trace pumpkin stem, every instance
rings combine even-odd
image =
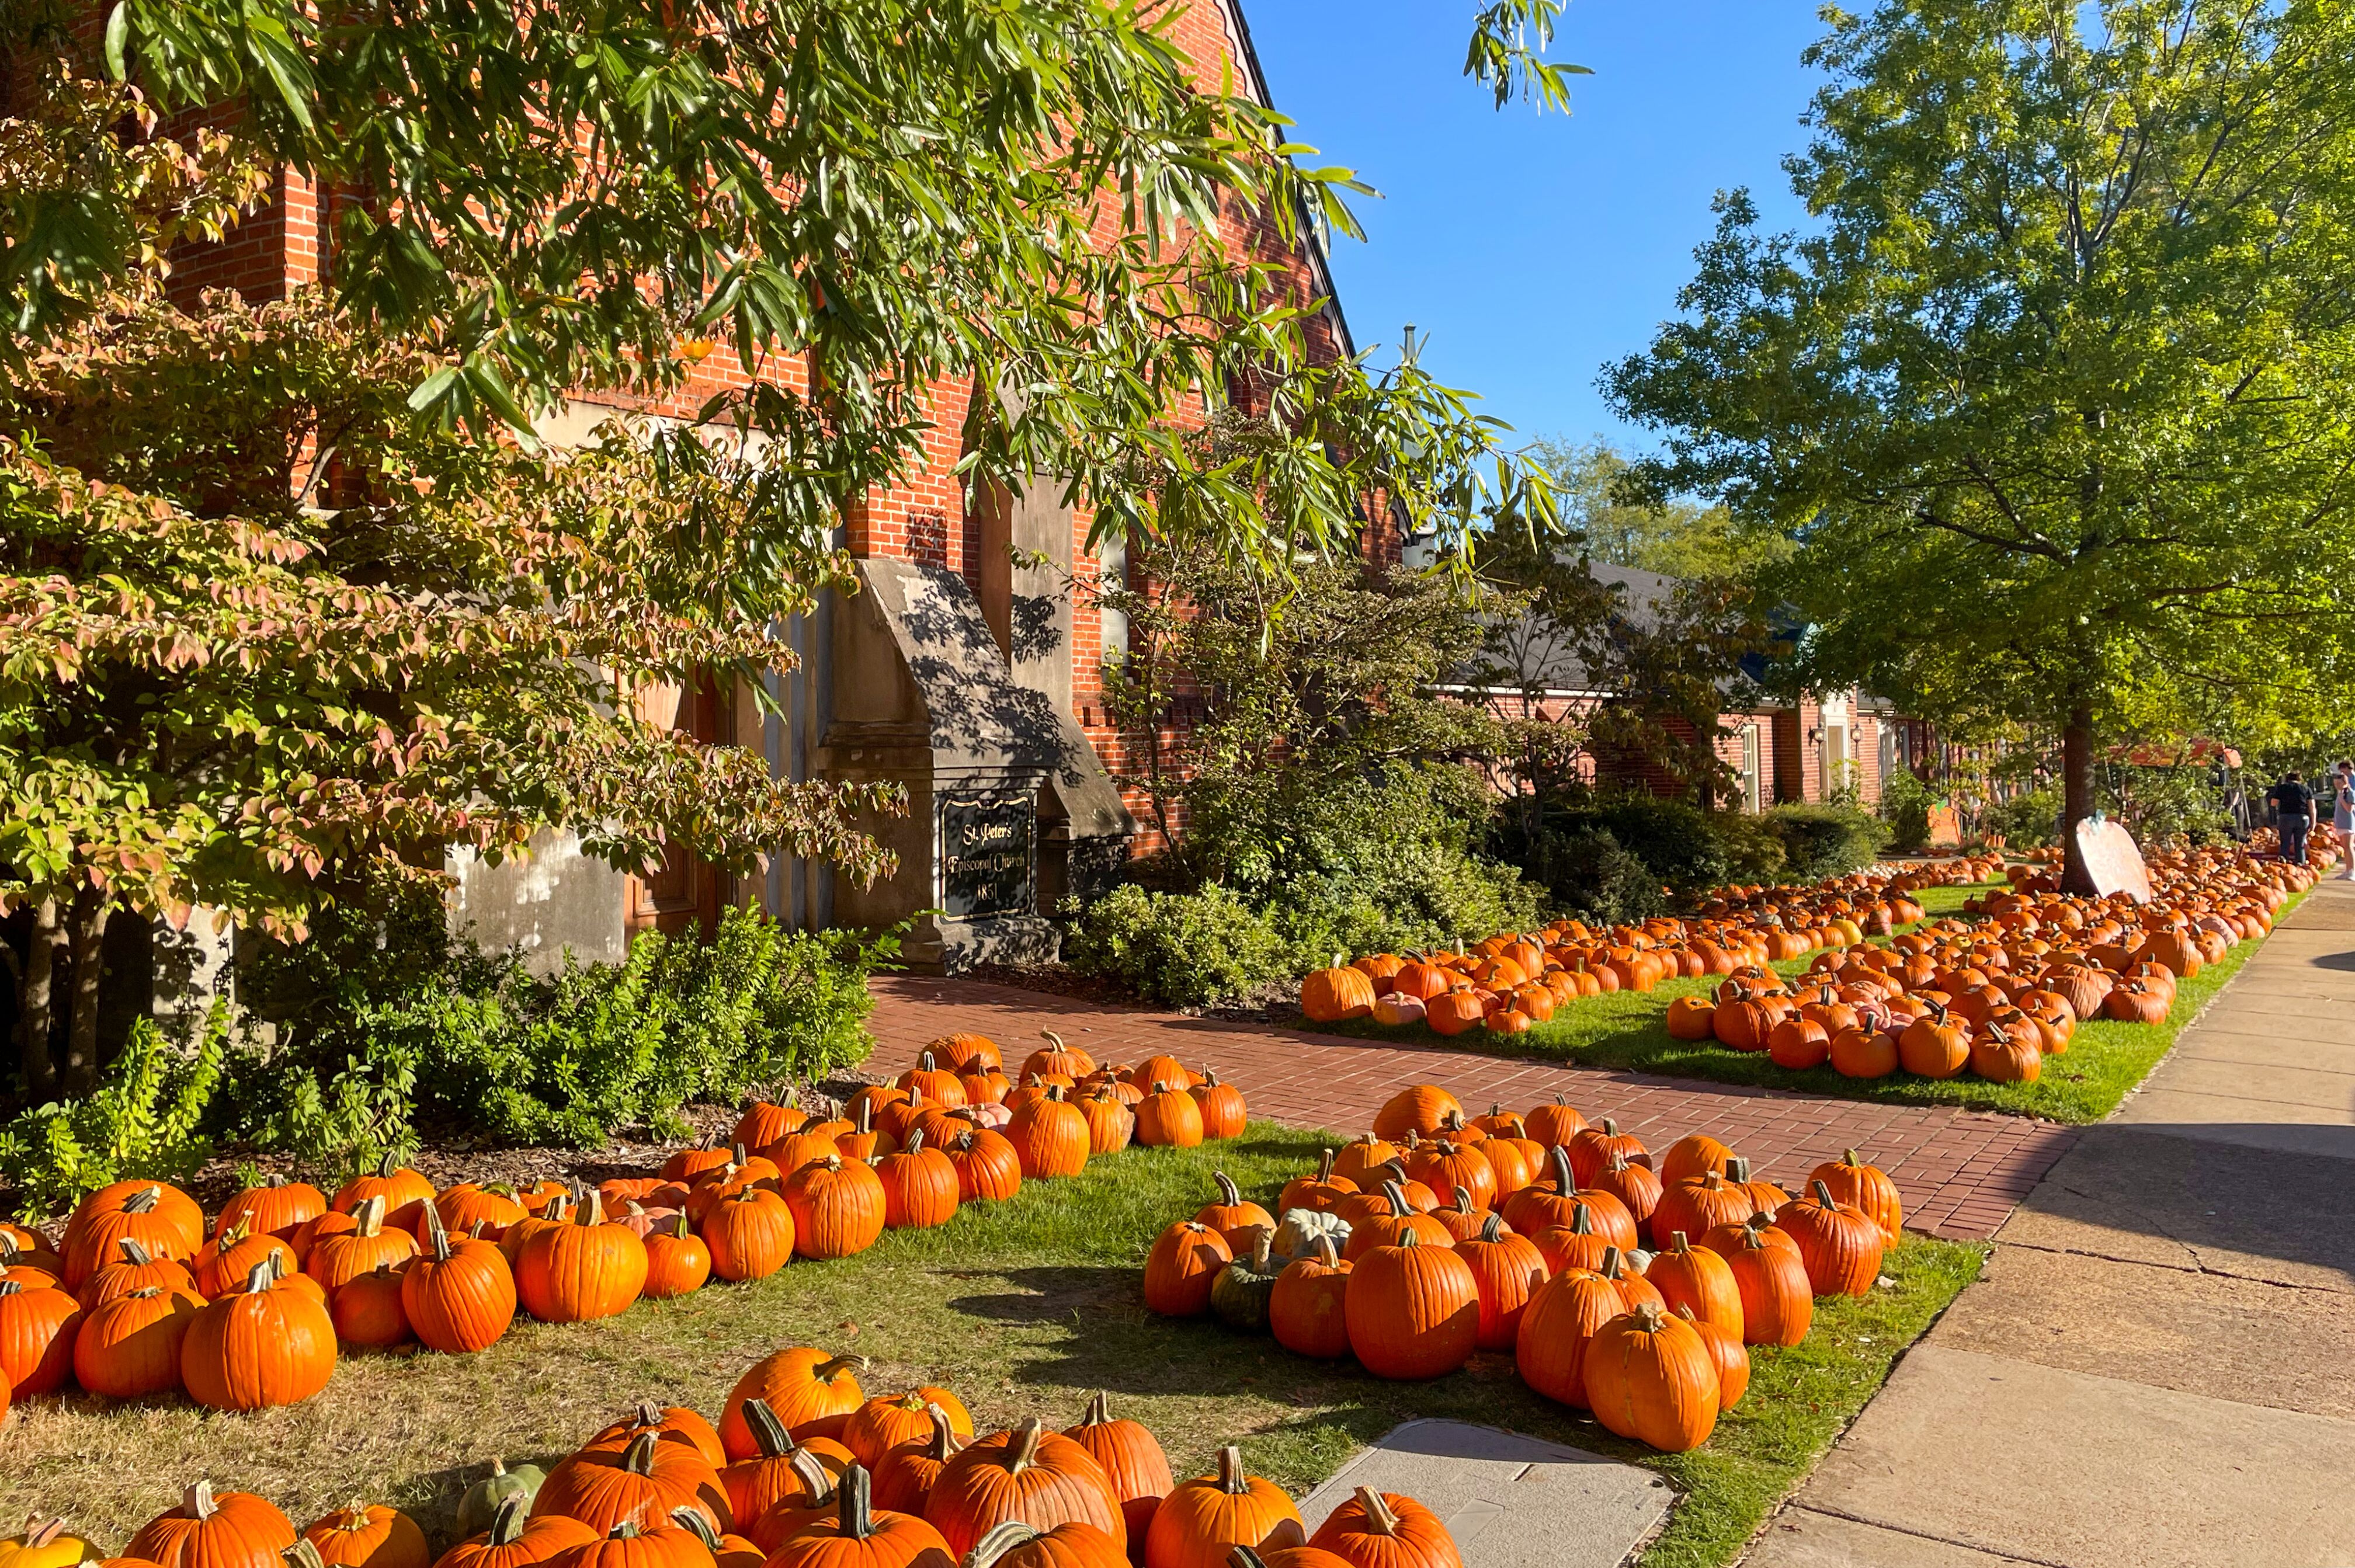
[[[1671,1252],[1680,1254],[1689,1253],[1690,1249],[1687,1233],[1683,1231],[1679,1230],[1672,1232],[1672,1240]]]
[[[1223,1171],[1213,1171],[1213,1178],[1220,1197],[1221,1203],[1228,1207],[1240,1206],[1241,1200],[1238,1185]]]
[[[1107,1392],[1099,1390],[1092,1397],[1080,1424],[1083,1426],[1091,1426],[1109,1424],[1113,1418],[1109,1414]]]
[[[1414,1211],[1407,1200],[1401,1183],[1404,1179],[1402,1171],[1399,1178],[1384,1181],[1381,1189],[1386,1201],[1391,1205],[1392,1215],[1403,1219]]]
[[[1459,1214],[1467,1214],[1473,1211],[1469,1200],[1468,1187],[1459,1185],[1454,1189],[1454,1211]]]
[[[284,1560],[297,1568],[325,1568],[324,1559],[315,1544],[307,1538],[300,1538],[291,1546],[283,1549],[281,1553]]]
[[[496,1547],[508,1546],[520,1538],[532,1499],[520,1492],[502,1499],[494,1517],[489,1533],[490,1544]],[[496,1473],[505,1474],[503,1465]]]
[[[357,1234],[364,1238],[373,1238],[380,1233],[387,1206],[385,1198],[379,1194],[366,1199],[353,1210]]]
[[[719,1535],[702,1510],[692,1506],[681,1505],[671,1509],[670,1517],[675,1523],[695,1534],[708,1551],[717,1555],[720,1543]]]
[[[1012,1433],[1005,1458],[1006,1468],[1012,1474],[1020,1474],[1036,1463],[1036,1453],[1043,1435],[1043,1424],[1038,1417],[1032,1416]]]
[[[400,1168],[395,1151],[388,1150],[381,1158],[377,1169],[377,1177],[388,1179],[393,1177]]]
[[[1484,1220],[1477,1238],[1483,1242],[1493,1243],[1500,1241],[1502,1233],[1502,1221],[1498,1214],[1490,1211]],[[1460,1189],[1458,1194],[1460,1200],[1464,1195]]]
[[[1817,1202],[1828,1211],[1836,1208],[1836,1201],[1826,1182],[1820,1179],[1812,1182],[1813,1190]]]
[[[120,1240],[118,1244],[127,1262],[135,1266],[147,1266],[152,1261],[151,1255],[141,1243],[134,1238],[125,1236]]]
[[[813,1368],[813,1375],[821,1381],[829,1382],[845,1371],[864,1372],[868,1369],[868,1360],[863,1356],[851,1355],[832,1358]]]
[[[1041,1532],[1021,1520],[1006,1520],[993,1527],[980,1538],[964,1559],[960,1568],[994,1568],[1004,1558],[1028,1542],[1039,1538]]]
[[[1550,1162],[1558,1193],[1565,1197],[1574,1195],[1578,1190],[1566,1147],[1556,1143],[1550,1151]]]
[[[761,1457],[770,1459],[786,1457],[797,1451],[794,1441],[770,1404],[763,1399],[753,1397],[747,1399],[741,1408],[741,1414],[751,1435]]]
[[[153,1211],[157,1206],[160,1197],[160,1187],[149,1186],[132,1193],[123,1203],[123,1212],[142,1214]]]
[[[1399,1533],[1401,1521],[1383,1494],[1369,1487],[1357,1488],[1354,1495],[1362,1510],[1370,1531],[1385,1537],[1394,1537]]]
[[[653,1431],[641,1431],[625,1447],[620,1467],[630,1474],[650,1477],[659,1435]]]
[[[279,1254],[273,1251],[264,1259],[254,1265],[247,1274],[245,1288],[247,1294],[260,1294],[271,1288],[276,1282],[276,1270],[279,1261]]]
[[[1242,1495],[1249,1490],[1249,1478],[1244,1472],[1239,1446],[1228,1445],[1219,1450],[1217,1484],[1221,1491],[1229,1495]]]
[[[1622,1253],[1616,1246],[1605,1246],[1599,1270],[1604,1277],[1615,1280],[1622,1277]]]
[[[448,1233],[437,1206],[428,1203],[424,1208],[428,1229],[428,1242],[436,1262],[447,1262],[452,1254]]]
[[[943,1464],[960,1451],[965,1441],[955,1432],[953,1422],[943,1407],[935,1403],[927,1403],[926,1413],[932,1426],[932,1440],[930,1456],[937,1462]],[[1104,1413],[1104,1394],[1098,1392],[1082,1424],[1099,1424],[1110,1419]]]
[[[200,1479],[184,1492],[183,1511],[187,1518],[200,1521],[208,1520],[218,1513],[218,1504],[208,1480]]]
[[[1735,1184],[1747,1184],[1751,1179],[1751,1165],[1749,1160],[1741,1157],[1730,1157],[1726,1165],[1726,1175]]]
[[[834,1499],[835,1482],[815,1454],[805,1448],[794,1450],[788,1464],[802,1483],[810,1506],[821,1506]]]
[[[1043,1029],[1040,1032],[1042,1038],[1049,1041],[1056,1052],[1060,1053],[1068,1051],[1063,1040],[1057,1032]]]
[[[1321,1151],[1317,1179],[1320,1183],[1329,1182],[1332,1178],[1337,1154],[1335,1150],[1329,1147]]]
[[[45,1548],[50,1545],[63,1531],[65,1521],[61,1515],[43,1522],[34,1523],[28,1522],[27,1531],[21,1543],[24,1548],[33,1549]]]
[[[1318,1233],[1315,1243],[1324,1265],[1328,1268],[1337,1268],[1340,1262],[1338,1249],[1330,1234]]]
[[[857,1130],[861,1136],[872,1133],[872,1116],[873,1102],[869,1100],[862,1100],[859,1105]],[[924,1061],[929,1062],[930,1057],[928,1052]]]

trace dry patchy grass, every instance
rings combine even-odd
[[[208,1414],[176,1398],[114,1407],[91,1398],[26,1402],[0,1440],[0,1520],[57,1510],[111,1550],[197,1477],[271,1497],[301,1524],[358,1496],[410,1510],[441,1543],[459,1494],[493,1457],[551,1460],[641,1398],[687,1403],[715,1415],[743,1367],[779,1346],[806,1342],[871,1357],[870,1392],[935,1381],[958,1390],[986,1430],[1034,1413],[1066,1426],[1096,1388],[1160,1434],[1180,1475],[1204,1468],[1218,1444],[1240,1440],[1252,1467],[1302,1493],[1362,1445],[1412,1415],[1449,1415],[1517,1429],[1652,1464],[1685,1498],[1645,1561],[1655,1567],[1726,1563],[1881,1382],[1891,1363],[1977,1271],[1984,1250],[1911,1237],[1888,1265],[1896,1285],[1862,1302],[1828,1303],[1806,1346],[1760,1353],[1750,1396],[1700,1452],[1671,1458],[1637,1453],[1575,1413],[1531,1396],[1500,1357],[1431,1384],[1391,1384],[1201,1323],[1173,1323],[1143,1311],[1136,1269],[1157,1228],[1209,1198],[1211,1168],[1225,1168],[1264,1200],[1327,1140],[1257,1123],[1237,1142],[1197,1151],[1134,1150],[1093,1163],[1078,1180],[1032,1186],[1009,1203],[965,1211],[939,1232],[894,1233],[858,1259],[794,1265],[769,1280],[634,1308],[600,1325],[519,1325],[480,1357],[356,1357],[340,1365],[327,1392],[302,1407],[248,1415]]]

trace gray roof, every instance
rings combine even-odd
[[[1524,615],[1507,638],[1518,656],[1510,661],[1528,672],[1529,682],[1548,691],[1601,695],[1596,677],[1572,645],[1542,615]],[[1634,632],[1657,630],[1665,605],[1673,598],[1682,581],[1662,573],[1608,563],[1589,561],[1588,570],[1597,581],[1617,591],[1620,619]],[[1470,670],[1459,672],[1458,684],[1469,684]]]

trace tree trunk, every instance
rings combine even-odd
[[[2061,889],[2065,892],[2092,897],[2095,890],[2077,837],[2077,826],[2094,814],[2095,807],[2094,736],[2090,705],[2082,702],[2072,708],[2062,732],[2062,784],[2063,804],[2062,829],[2065,863]]]
[[[52,997],[56,949],[62,933],[61,914],[56,900],[51,898],[36,906],[34,926],[19,997],[19,1059],[27,1102],[37,1106],[54,1098],[57,1091],[57,1074],[50,1050],[54,1020]]]
[[[82,1097],[95,1090],[98,1070],[98,1026],[103,969],[103,936],[114,907],[110,897],[95,887],[87,885],[77,893],[72,910],[69,933],[72,958],[69,1023],[66,1057],[59,1074],[61,1092],[68,1097]]]

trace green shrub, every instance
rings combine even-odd
[[[2010,848],[2019,848],[2049,846],[2057,842],[2057,828],[2062,802],[2057,789],[2047,788],[2027,791],[1990,804],[1979,814],[1978,830],[1982,837],[2000,836]]]
[[[1729,882],[1772,880],[1783,870],[1786,856],[1783,841],[1759,818],[1734,812],[1707,812],[1686,801],[1624,794],[1548,810],[1535,839],[1524,836],[1514,822],[1500,824],[1498,844],[1503,856],[1541,883],[1561,911],[1590,922],[1600,917],[1614,923],[1662,913],[1670,902]]]
[[[227,1006],[217,1004],[202,1029],[192,1055],[175,1051],[151,1019],[140,1019],[95,1093],[81,1100],[46,1104],[22,1113],[0,1128],[0,1182],[20,1216],[36,1220],[69,1208],[85,1194],[118,1180],[146,1178],[184,1183],[213,1151],[198,1127],[220,1082],[227,1040]]]
[[[1544,831],[1529,846],[1529,871],[1547,888],[1561,912],[1590,923],[1622,924],[1639,921],[1667,912],[1669,904],[1658,876],[1643,860],[1620,845],[1607,829],[1590,827],[1564,832]]]
[[[1233,891],[1214,884],[1188,892],[1154,892],[1125,883],[1092,905],[1066,910],[1073,921],[1065,946],[1065,958],[1078,972],[1115,980],[1144,997],[1172,1006],[1197,1006],[1243,994],[1292,975],[1294,944]]]
[[[860,1061],[869,1049],[868,976],[896,961],[902,928],[874,937],[786,931],[747,909],[726,911],[711,940],[641,935],[622,965],[567,963],[545,979],[529,975],[515,955],[485,955],[397,904],[373,928],[356,917],[325,925],[308,944],[272,951],[255,968],[261,1002],[282,1019],[279,1045],[241,1063],[239,1133],[314,1168],[348,1171],[410,1147],[417,1122],[497,1142],[593,1147],[625,1126],[677,1134],[678,1107],[694,1100],[733,1100],[751,1086],[826,1076]]]
[[[1933,806],[1945,804],[1945,793],[1932,789],[1909,769],[1901,768],[1883,780],[1878,813],[1891,829],[1891,848],[1907,852],[1920,851],[1928,845],[1931,829],[1930,813]]]
[[[1849,874],[1872,865],[1889,842],[1890,829],[1883,822],[1857,809],[1828,805],[1790,804],[1774,807],[1762,817],[1766,829],[1781,843],[1785,856],[1784,876],[1792,880],[1813,881]]]

